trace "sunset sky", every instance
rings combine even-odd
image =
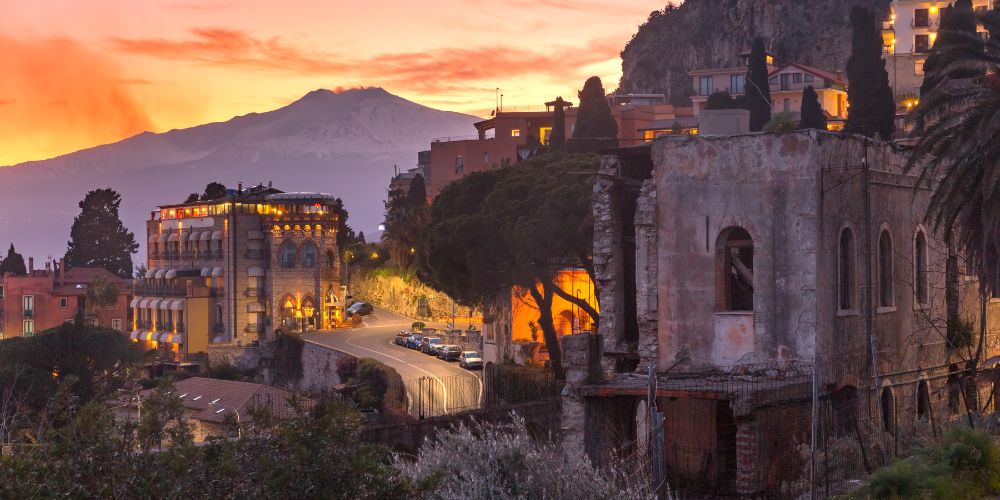
[[[376,0],[372,1],[342,0],[85,0],[0,0],[0,165],[45,158],[120,139],[145,130],[164,131],[281,107],[315,88],[375,86],[432,107],[483,115],[494,106],[494,88],[501,87],[506,105],[537,105],[557,95],[572,97],[588,75],[600,75],[609,91],[615,87],[621,72],[619,52],[651,11],[664,8],[667,0]]]

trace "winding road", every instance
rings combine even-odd
[[[376,307],[374,313],[364,317],[363,327],[347,329],[306,333],[303,339],[361,358],[372,358],[392,367],[400,374],[406,385],[410,412],[417,416],[434,416],[463,410],[478,406],[483,390],[481,370],[470,371],[459,367],[457,362],[447,362],[411,349],[395,345],[395,335],[401,330],[409,328],[413,320]]]

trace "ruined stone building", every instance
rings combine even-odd
[[[594,257],[602,317],[598,335],[563,338],[567,383],[563,404],[564,439],[602,463],[614,449],[643,449],[649,364],[657,373],[657,407],[665,414],[664,458],[673,475],[723,484],[738,494],[759,493],[804,471],[772,460],[778,450],[809,444],[813,366],[833,414],[848,427],[864,416],[891,434],[921,418],[943,420],[958,412],[958,395],[949,386],[976,347],[948,348],[945,324],[947,247],[924,221],[931,188],[903,170],[907,153],[894,145],[837,133],[802,131],[793,133],[663,138],[648,146],[618,150],[604,159],[594,198],[595,238]],[[978,328],[981,307],[974,279],[959,278],[960,315]],[[986,308],[988,341],[981,366],[994,362],[998,310],[991,302]],[[874,385],[866,315],[870,296],[879,386]],[[870,219],[866,219],[866,196],[870,197]]]

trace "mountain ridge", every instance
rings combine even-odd
[[[396,96],[381,88],[374,87],[336,92],[319,88],[278,109],[235,116],[231,119],[161,132],[142,132],[115,142],[96,146],[44,160],[34,160],[0,168],[0,212],[10,215],[0,218],[0,243],[11,241],[27,255],[57,255],[65,251],[65,241],[79,202],[88,190],[110,186],[122,194],[121,216],[140,244],[144,246],[145,218],[156,205],[180,202],[191,192],[200,192],[208,182],[218,181],[234,188],[237,182],[251,183],[273,181],[276,188],[288,191],[327,191],[343,198],[350,215],[349,223],[358,230],[372,231],[381,220],[385,190],[396,164],[403,170],[416,163],[416,152],[428,149],[433,137],[466,134],[479,117],[434,109]],[[135,263],[145,260],[141,249]]]

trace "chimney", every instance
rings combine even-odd
[[[64,258],[60,258],[58,264],[58,279],[59,285],[63,285],[65,283],[64,272]]]
[[[33,273],[33,257],[29,257],[28,262],[28,273],[30,277]]]

